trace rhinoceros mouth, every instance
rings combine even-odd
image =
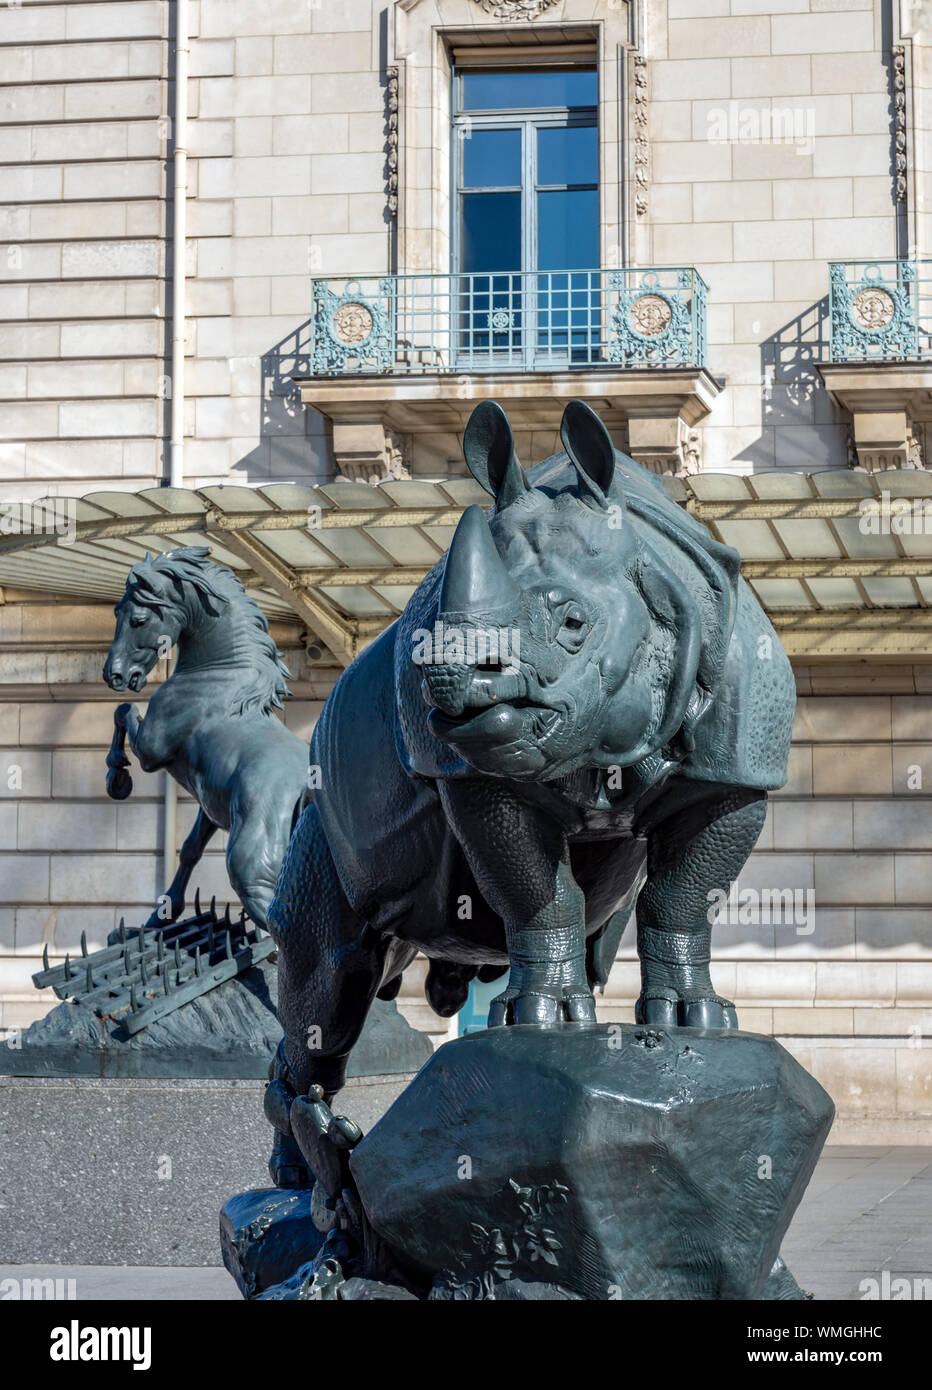
[[[519,741],[536,743],[541,741],[551,733],[559,720],[559,711],[526,699],[519,699],[507,702],[497,702],[487,706],[477,713],[472,707],[459,716],[451,716],[436,708],[431,710],[428,720],[431,731],[443,741],[455,744],[476,742],[488,745],[508,745]]]

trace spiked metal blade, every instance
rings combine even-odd
[[[134,1033],[271,955],[275,946],[270,936],[251,924],[242,911],[233,922],[228,904],[221,919],[217,918],[215,901],[208,911],[199,911],[185,920],[128,934],[122,918],[116,943],[90,954],[83,935],[79,970],[68,955],[61,964],[49,966],[47,944],[43,953],[43,969],[32,977],[37,988],[52,987],[60,999],[71,998],[94,1009],[99,1017],[117,1019],[125,1033]]]

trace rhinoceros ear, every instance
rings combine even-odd
[[[526,478],[515,453],[513,434],[504,411],[496,401],[488,400],[479,404],[472,413],[464,434],[464,455],[470,471],[483,488],[495,498],[497,508],[501,510],[522,495],[528,487]]]
[[[601,508],[609,506],[609,495],[614,488],[615,462],[614,446],[603,423],[591,408],[580,400],[571,400],[565,408],[560,429],[562,443],[576,471],[584,493],[584,500]]]

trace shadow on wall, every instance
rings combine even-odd
[[[234,463],[231,470],[245,483],[294,482],[311,483],[327,481],[332,473],[332,430],[330,424],[316,411],[302,404],[299,389],[291,378],[310,375],[310,345],[311,323],[309,318],[263,354],[259,360],[261,380],[261,416],[259,424],[259,443]]]
[[[760,394],[760,437],[734,455],[736,459],[751,465],[751,472],[761,472],[777,468],[798,471],[845,468],[851,464],[850,423],[846,414],[831,399],[817,370],[818,363],[829,361],[829,309],[827,295],[795,316],[760,344],[760,376],[756,387]]]

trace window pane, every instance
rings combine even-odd
[[[520,270],[521,266],[521,193],[509,193],[468,193],[461,197],[460,265],[463,272]]]
[[[524,69],[508,71],[489,69],[462,75],[461,97],[463,110],[490,110],[553,107],[596,106],[597,102],[597,79],[595,71],[580,69],[564,70],[544,69],[540,70]]]
[[[572,127],[542,128],[538,131],[538,164],[537,183],[543,185],[598,183],[598,152],[597,131],[594,126]]]
[[[553,270],[597,267],[598,261],[598,192],[594,190],[584,190],[543,192],[538,194],[538,269]]]
[[[467,187],[499,187],[521,185],[521,129],[490,130],[474,129],[462,134],[462,151],[463,185]]]
[[[599,271],[574,271],[566,273],[539,274],[536,279],[536,350],[540,357],[552,354],[558,357],[568,357],[572,363],[598,360],[604,309]]]

